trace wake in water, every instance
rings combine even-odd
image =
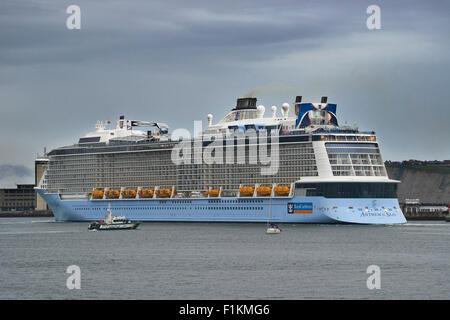
[[[31,220],[32,221],[28,220],[24,221],[23,220],[21,221],[2,221],[1,220],[0,225],[10,225],[23,224],[40,223],[56,223],[56,221],[54,220],[37,220],[39,221]]]
[[[44,220],[42,221],[31,221],[31,223],[58,223],[54,220]]]
[[[422,227],[450,227],[450,223],[442,222],[444,223],[409,223],[409,222],[403,225],[398,225],[401,227]]]
[[[0,222],[0,225],[8,225],[23,224],[28,224],[32,222],[29,221],[23,221],[19,222]]]
[[[74,233],[78,231],[33,231],[29,230],[31,231],[12,231],[0,232],[0,235],[13,235],[30,234],[48,234],[67,233]]]

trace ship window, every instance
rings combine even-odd
[[[80,138],[78,143],[87,143],[98,142],[100,141],[100,137],[87,137],[85,138]]]
[[[322,196],[328,198],[396,198],[397,184],[395,183],[333,183],[296,183],[296,189],[306,189],[306,196]]]

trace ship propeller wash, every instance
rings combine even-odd
[[[302,96],[297,96],[292,104],[282,103],[279,115],[276,106],[271,107],[271,115],[265,117],[265,107],[257,104],[257,98],[240,98],[230,112],[217,123],[213,123],[213,114],[207,115],[207,128],[189,138],[179,138],[164,122],[129,120],[121,115],[114,128],[102,121],[97,122],[95,130],[81,137],[75,144],[54,149],[46,155],[47,167],[36,189],[52,210],[57,221],[90,221],[102,219],[110,209],[129,220],[148,221],[266,222],[270,214],[270,223],[327,223],[394,224],[406,222],[398,202],[396,192],[399,181],[389,179],[374,131],[360,131],[356,126],[338,125],[337,106],[324,97],[318,103],[302,102]]]

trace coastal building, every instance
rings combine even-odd
[[[406,218],[410,220],[440,220],[448,218],[449,216],[450,203],[439,203],[441,204],[433,203],[425,203],[418,199],[406,199],[404,204],[401,204],[402,209]]]
[[[48,163],[48,159],[44,157],[38,157],[35,161],[35,184],[17,184],[17,188],[0,188],[0,212],[5,213],[31,211],[45,211],[49,210],[48,206],[44,199],[35,191],[34,187],[39,184],[40,181]]]
[[[39,183],[45,171],[48,164],[48,159],[44,157],[38,157],[35,161],[35,185],[37,186]],[[36,192],[36,205],[35,210],[41,211],[42,210],[49,210],[48,206],[44,199],[38,194]]]
[[[407,214],[419,214],[444,213],[444,214],[448,213],[450,204],[444,204],[446,203],[439,204],[425,203],[421,203],[420,199],[406,199],[405,201],[404,208],[404,212]]]
[[[36,193],[34,189],[35,184],[18,184],[16,188],[8,188],[0,189],[0,212],[23,211],[34,210],[36,206]]]

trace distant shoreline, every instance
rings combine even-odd
[[[46,211],[28,211],[0,212],[0,218],[13,218],[18,217],[16,218],[25,217],[54,217],[53,212],[49,210],[44,210]]]

